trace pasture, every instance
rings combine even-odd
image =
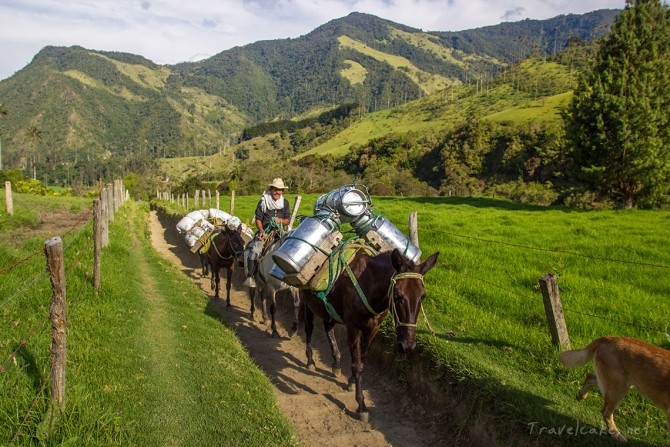
[[[249,357],[231,328],[222,324],[208,300],[178,268],[161,258],[151,247],[147,225],[148,205],[130,201],[119,210],[110,226],[110,244],[103,249],[100,292],[92,289],[92,224],[86,219],[92,200],[36,197],[14,194],[15,217],[0,212],[0,324],[0,445],[84,445],[88,446],[207,445],[297,445],[292,429],[277,408],[270,382]],[[68,306],[66,412],[51,433],[41,422],[49,404],[49,351],[52,337],[48,311],[52,295],[43,252],[44,240],[59,234],[63,240]],[[71,214],[84,217],[78,225],[41,230],[39,222],[44,219],[62,222]]]
[[[444,396],[435,396],[435,403],[455,402],[455,436],[468,436],[476,424],[495,426],[497,441],[526,438],[521,444],[590,445],[611,445],[599,412],[603,401],[596,390],[586,401],[578,402],[573,398],[590,366],[567,372],[558,361],[558,348],[552,345],[538,281],[546,272],[557,276],[572,348],[580,348],[601,335],[633,336],[669,349],[670,296],[670,213],[662,211],[580,211],[563,208],[520,205],[503,200],[476,198],[373,197],[374,209],[406,233],[408,214],[418,212],[419,239],[423,257],[440,250],[439,264],[426,275],[427,296],[424,305],[433,336],[426,324],[419,320],[417,349]],[[620,428],[633,444],[653,446],[667,441],[665,415],[632,390],[614,415]],[[250,216],[256,199],[243,197],[235,200],[241,219]],[[309,215],[317,195],[303,195],[300,213]],[[415,367],[396,359],[398,374],[412,375]],[[392,328],[387,325],[387,335],[392,337]],[[293,202],[294,193],[285,195]]]
[[[393,365],[398,381],[415,384],[409,389],[429,405],[448,405],[454,420],[444,431],[450,440],[478,438],[502,445],[611,445],[599,412],[602,401],[598,391],[581,403],[573,398],[590,366],[568,372],[558,362],[558,349],[552,345],[537,280],[548,272],[557,276],[572,346],[579,349],[601,334],[633,336],[669,348],[666,332],[669,323],[670,213],[638,210],[585,212],[559,208],[537,207],[484,198],[372,197],[376,211],[407,233],[407,215],[418,212],[419,240],[424,256],[440,250],[439,262],[425,277],[427,297],[424,303],[428,323],[419,318],[417,351],[408,360],[397,356]],[[190,418],[202,433],[201,444],[222,435],[223,425],[248,426],[260,423],[260,415],[273,408],[270,385],[248,359],[231,332],[211,318],[202,318],[201,303],[182,299],[195,293],[187,280],[153,253],[146,237],[146,207],[132,202],[113,225],[111,245],[103,251],[103,291],[95,294],[86,280],[90,254],[85,247],[91,224],[63,238],[73,266],[68,273],[68,290],[73,299],[69,370],[71,409],[60,440],[93,438],[88,445],[130,445],[164,439],[161,430],[176,430],[189,424],[153,407],[168,393],[190,393],[205,386],[210,393],[197,393],[206,400],[186,409],[171,408],[179,417]],[[29,445],[47,401],[41,386],[48,374],[48,327],[40,328],[17,353],[16,362],[7,359],[36,324],[48,325],[44,317],[50,296],[47,277],[36,279],[40,292],[25,298],[17,293],[43,270],[44,258],[36,255],[6,273],[5,269],[41,249],[46,237],[16,243],[17,229],[36,219],[25,216],[19,226],[3,212],[0,216],[3,297],[0,301],[2,386],[0,401],[2,440],[10,440],[21,426],[18,444]],[[633,446],[666,444],[665,414],[631,391],[615,414],[618,426]],[[256,439],[258,445],[270,438],[278,445],[293,445],[290,430],[275,411]],[[177,375],[154,369],[157,355],[173,348],[175,364],[189,376],[191,383],[178,383]],[[152,303],[147,296],[165,296],[162,306],[185,317],[181,321],[146,321]],[[238,414],[227,414],[216,404],[251,392],[264,397]],[[249,223],[258,197],[236,197],[234,214]],[[172,336],[155,348],[150,331],[162,325],[173,328]],[[300,213],[310,215],[316,195],[303,195]],[[176,204],[162,203],[171,214],[183,215],[185,210]],[[377,346],[389,346],[381,340],[391,335],[392,327],[386,324]],[[69,209],[86,208],[83,203],[66,205]],[[212,428],[212,420],[229,422]],[[291,190],[285,196],[293,203],[295,195]],[[416,384],[416,376],[422,377],[424,388]],[[158,293],[146,294],[146,287],[155,288]],[[15,210],[23,201],[15,198]],[[231,211],[224,201],[220,209]]]

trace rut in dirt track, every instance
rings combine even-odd
[[[350,371],[350,362],[342,327],[338,326],[337,330],[342,352],[342,376],[336,378],[329,369],[332,361],[323,328],[317,320],[314,335],[316,372],[305,368],[305,348],[302,330],[290,338],[287,329],[291,325],[292,304],[289,298],[278,297],[278,327],[281,337],[272,339],[268,322],[263,324],[258,308],[254,320],[249,317],[250,299],[239,272],[234,273],[231,294],[231,308],[226,310],[224,284],[221,300],[214,300],[209,279],[201,277],[198,257],[190,252],[182,236],[177,233],[173,220],[155,212],[151,212],[152,242],[157,251],[180,267],[183,273],[199,285],[209,298],[208,309],[215,312],[234,329],[251,356],[274,384],[278,405],[294,427],[301,443],[308,446],[410,446],[423,447],[453,444],[445,439],[446,433],[440,433],[439,421],[444,415],[426,411],[405,395],[405,390],[372,364],[366,364],[364,375],[365,399],[370,409],[370,423],[359,422],[355,414],[356,403],[354,393],[346,390],[347,378]]]

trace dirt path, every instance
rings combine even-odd
[[[294,426],[301,442],[308,446],[363,446],[370,447],[393,446],[436,446],[447,443],[442,439],[432,417],[405,396],[402,390],[373,366],[366,364],[364,383],[366,390],[366,402],[370,410],[369,424],[357,420],[355,414],[356,403],[353,392],[346,391],[346,381],[351,368],[346,344],[339,344],[343,352],[342,377],[334,377],[330,371],[331,360],[322,326],[318,323],[314,333],[316,372],[305,369],[304,338],[302,331],[289,339],[287,329],[290,325],[291,305],[288,299],[279,298],[278,327],[282,338],[276,340],[270,336],[269,324],[261,323],[258,308],[253,322],[249,317],[250,301],[240,277],[236,275],[231,293],[231,310],[225,310],[225,301],[212,302],[224,320],[234,328],[251,356],[274,384],[278,405]],[[213,300],[208,279],[200,277],[199,260],[188,249],[182,237],[176,231],[171,220],[161,221],[161,216],[152,211],[150,218],[152,244],[159,253],[175,264]]]

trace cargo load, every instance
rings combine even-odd
[[[184,235],[187,244],[193,253],[197,251],[204,245],[216,228],[221,228],[226,227],[235,230],[241,225],[242,227],[242,238],[247,243],[253,239],[253,230],[245,224],[237,217],[223,211],[216,209],[204,209],[190,212],[179,221],[176,226],[179,233]]]
[[[396,248],[408,259],[414,262],[420,262],[421,250],[386,218],[373,212],[370,198],[366,188],[361,185],[365,192],[355,183],[331,191],[319,197],[315,203],[313,216],[304,218],[272,256],[276,266],[270,273],[277,278],[295,287],[314,290],[323,286],[325,276],[330,283],[335,280],[334,276],[340,273],[332,265],[334,258],[342,259],[338,253],[344,252],[343,245],[349,242],[344,240],[340,228],[341,223],[349,223],[362,242],[369,247],[368,251],[381,252],[390,251]],[[353,258],[352,252],[348,249],[347,263]]]

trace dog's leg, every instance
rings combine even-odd
[[[584,383],[582,387],[577,394],[576,397],[577,400],[582,400],[588,397],[589,391],[592,387],[598,384],[597,377],[594,373],[590,373],[586,375]]]
[[[613,417],[613,413],[628,391],[628,387],[626,383],[626,378],[621,375],[619,371],[607,371],[606,375],[599,375],[599,386],[603,395],[604,403],[602,408],[602,412],[608,431],[613,438],[620,442],[627,442],[626,438],[622,435],[616,426]],[[601,365],[596,365],[597,373],[602,372],[604,368],[597,368]]]

